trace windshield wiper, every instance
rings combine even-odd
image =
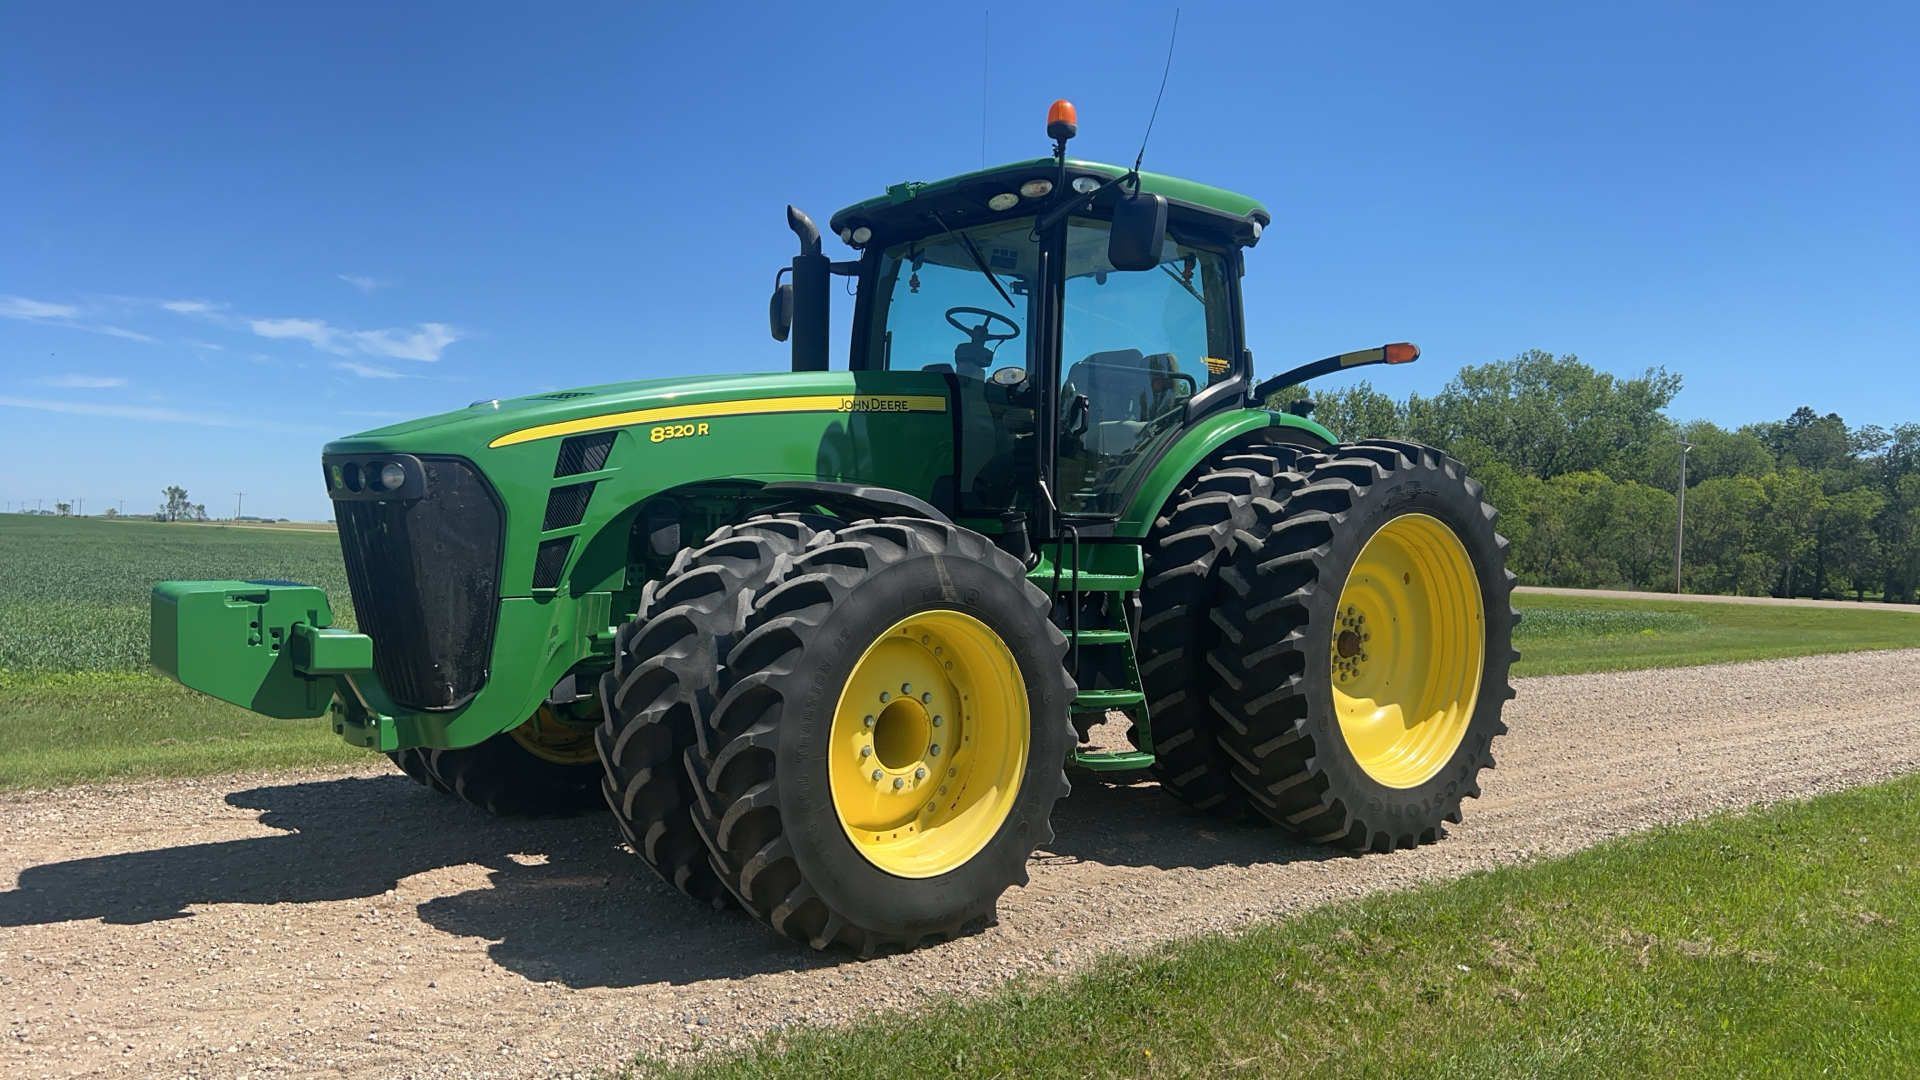
[[[1159,268],[1177,283],[1181,285],[1187,292],[1204,305],[1205,301],[1201,293],[1194,289],[1190,281],[1178,274],[1165,264],[1161,264]]]
[[[978,269],[988,278],[1001,297],[1008,303],[1009,307],[1017,310],[1017,306],[970,239],[963,235],[956,234],[949,228],[936,212],[931,217],[946,231],[947,236],[959,242],[965,249]]]

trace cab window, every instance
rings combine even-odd
[[[1060,394],[1059,497],[1064,512],[1098,515],[1117,513],[1133,479],[1180,426],[1187,399],[1212,382],[1228,377],[1234,347],[1225,256],[1167,239],[1159,266],[1147,271],[1116,271],[1107,260],[1108,224],[1073,218],[1068,228]]]
[[[1039,250],[1030,217],[934,234],[881,252],[868,343],[868,369],[939,371],[956,376],[960,430],[956,482],[957,509],[963,514],[992,512],[1028,503],[1034,475],[1035,387],[1024,375],[1036,369],[1034,341],[1028,330],[1038,298]]]

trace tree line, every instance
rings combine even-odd
[[[1510,360],[1463,368],[1438,394],[1395,399],[1365,383],[1317,394],[1312,415],[1342,439],[1399,438],[1439,447],[1466,464],[1501,514],[1501,530],[1513,543],[1509,564],[1524,584],[1671,591],[1682,441],[1690,445],[1686,466],[1683,590],[1712,594],[1872,598],[1911,603],[1920,589],[1920,423],[1851,427],[1838,415],[1801,407],[1783,420],[1750,423],[1730,430],[1706,421],[1676,421],[1664,411],[1681,387],[1681,376],[1657,368],[1627,379],[1597,371],[1574,356],[1532,350]],[[1271,396],[1269,407],[1281,407],[1304,393],[1293,386]]]

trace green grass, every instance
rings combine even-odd
[[[1018,982],[985,999],[943,1002],[907,1016],[880,1016],[841,1030],[806,1029],[771,1038],[747,1052],[680,1067],[637,1061],[632,1075],[682,1077],[1082,1076],[1631,1077],[1910,1076],[1920,1057],[1920,778],[1911,778],[1740,816],[1723,816],[1604,844],[1569,857],[1335,905],[1232,936],[1208,936],[1098,962],[1083,976]]]
[[[327,588],[339,625],[354,626],[336,535],[330,530],[242,528],[0,515],[0,789],[49,786],[92,780],[201,775],[240,770],[366,761],[366,752],[344,744],[323,721],[276,721],[184,689],[148,666],[148,598],[154,582],[174,579],[265,578],[307,581]]]
[[[1848,609],[1679,601],[1644,601],[1544,594],[1515,594],[1514,604],[1523,614],[1514,639],[1522,658],[1512,671],[1516,677],[1700,665],[1853,651],[1920,647],[1920,614],[1868,605]]]
[[[0,789],[43,788],[88,781],[142,779],[202,775],[259,769],[362,763],[370,760],[366,751],[346,744],[324,719],[297,721],[271,719],[191,691],[164,677],[142,672],[0,673]]]

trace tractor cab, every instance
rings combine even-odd
[[[834,264],[818,253],[818,235],[804,213],[789,211],[804,250],[773,300],[775,337],[793,340],[795,370],[824,368],[827,284],[832,275],[854,278],[856,298],[846,367],[857,372],[932,372],[946,377],[955,406],[955,469],[945,509],[961,520],[1032,515],[1044,538],[1066,523],[1094,535],[1121,513],[1133,488],[1186,426],[1216,411],[1245,404],[1252,364],[1244,343],[1239,288],[1243,250],[1255,244],[1271,217],[1255,200],[1217,188],[1064,155],[1073,130],[1071,105],[1060,102],[1049,122],[1057,153],[930,183],[905,183],[834,214],[828,227],[861,257]]]

